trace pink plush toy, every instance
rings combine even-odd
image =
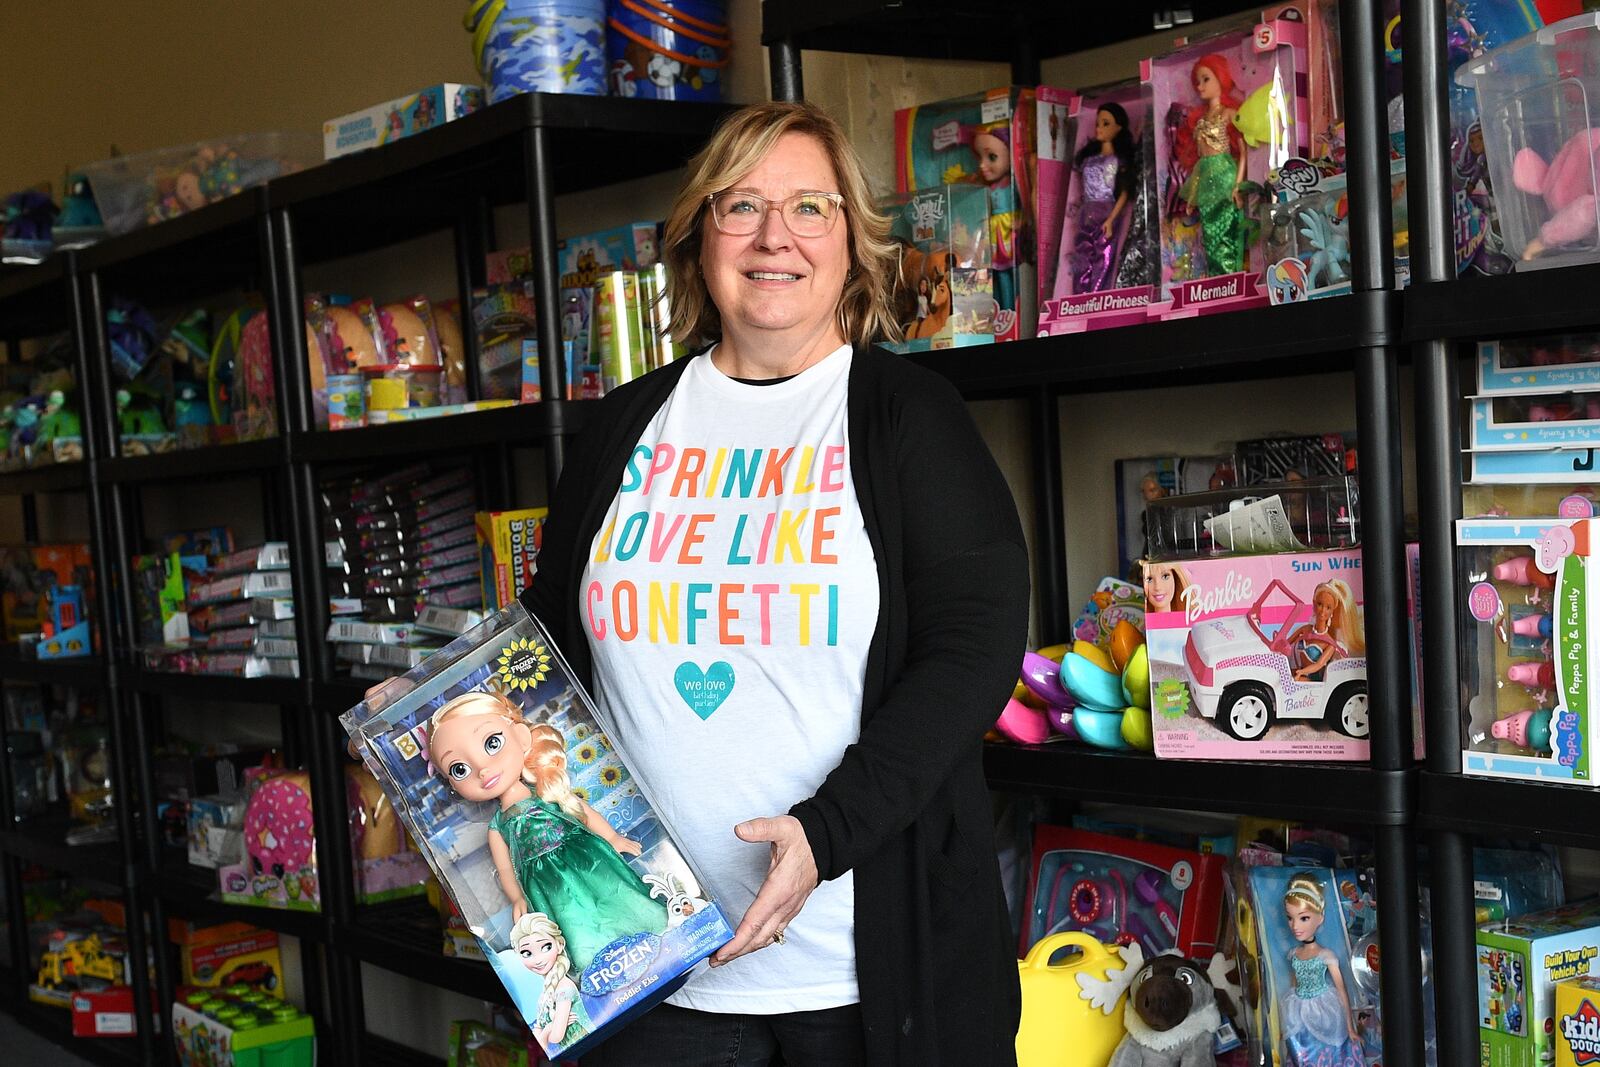
[[[1539,235],[1530,241],[1522,255],[1523,260],[1531,260],[1550,248],[1571,244],[1587,236],[1592,242],[1600,229],[1596,214],[1596,184],[1600,177],[1600,129],[1589,128],[1571,137],[1548,165],[1533,149],[1523,148],[1514,158],[1512,176],[1514,185],[1521,191],[1543,196],[1552,216],[1540,227]]]

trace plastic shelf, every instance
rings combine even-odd
[[[118,888],[124,887],[126,880],[126,868],[120,845],[113,843],[77,845],[68,845],[64,839],[72,822],[64,815],[49,815],[15,824],[13,828],[0,832],[0,850],[28,862]]]
[[[156,878],[156,892],[182,917],[192,917],[210,920],[242,922],[305,940],[323,942],[327,940],[327,920],[323,914],[284,909],[232,904],[216,899],[217,880],[215,871],[173,861],[161,868]]]
[[[1562,268],[1519,272],[1497,277],[1471,276],[1448,282],[1412,286],[1404,293],[1405,333],[1407,340],[1492,338],[1521,333],[1600,328],[1600,306],[1593,298],[1600,281],[1600,263]]]
[[[363,1036],[363,1052],[366,1062],[385,1065],[385,1067],[444,1067],[446,1060],[366,1031]]]
[[[157,482],[278,471],[287,463],[288,444],[284,437],[275,438],[149,455],[111,458],[101,462],[100,468],[104,481],[125,484]]]
[[[201,700],[279,705],[298,705],[305,702],[305,682],[299,679],[263,678],[249,679],[226,675],[188,674],[138,669],[130,669],[118,677],[120,682],[139,692]]]
[[[258,186],[181,216],[107,239],[78,253],[80,271],[100,273],[106,301],[116,296],[134,297],[155,308],[176,306],[194,297],[213,294],[235,288],[259,289],[260,261],[258,223],[266,203],[266,187]]]
[[[65,492],[80,491],[87,485],[87,464],[80,462],[63,462],[22,470],[0,473],[0,495],[16,495],[45,492]]]
[[[441,949],[443,934],[439,917],[424,897],[359,908],[352,923],[334,925],[334,944],[370,964],[476,999],[509,1005],[509,995],[487,962],[443,955]]]
[[[527,404],[367,428],[294,434],[290,448],[295,459],[319,464],[355,462],[406,457],[434,455],[442,451],[509,445],[536,445],[552,437],[577,433],[599,402],[595,401],[557,401]]]
[[[99,687],[105,683],[105,663],[99,656],[52,660],[26,659],[8,650],[0,655],[0,682],[20,682],[87,687]]]
[[[1062,743],[1028,746],[986,743],[983,762],[991,788],[1165,808],[1238,814],[1265,814],[1320,823],[1357,823],[1367,825],[1399,825],[1411,814],[1415,792],[1414,771],[1377,771],[1361,763],[1245,762],[1158,760],[1148,754],[1108,752]]]
[[[911,355],[912,360],[947,377],[968,396],[1004,395],[1041,387],[1082,392],[1308,374],[1350,368],[1355,347],[1398,340],[1400,301],[1395,293],[1372,293],[1081,333],[1036,338],[998,345],[942,350]]]
[[[6,336],[22,338],[64,331],[68,328],[71,312],[66,279],[71,270],[73,253],[53,255],[39,265],[0,267],[0,322],[4,322]]]
[[[1595,788],[1425,772],[1420,774],[1419,823],[1422,828],[1499,837],[1507,836],[1591,849],[1600,848],[1600,791]]]

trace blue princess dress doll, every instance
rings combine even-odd
[[[1319,875],[1310,872],[1292,877],[1284,895],[1285,912],[1295,944],[1288,952],[1292,989],[1282,1002],[1283,1034],[1286,1067],[1367,1067],[1351,1012],[1338,957],[1315,940],[1324,920],[1326,901]]]

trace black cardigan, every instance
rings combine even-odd
[[[959,394],[944,379],[901,358],[875,351],[856,355],[850,372],[848,422],[852,475],[880,576],[880,610],[865,672],[860,735],[815,795],[790,810],[804,828],[823,880],[854,870],[857,966],[868,1061],[875,1065],[1012,1064],[1020,1006],[1017,968],[998,868],[980,746],[1013,687],[1026,641],[1029,581],[1025,544],[1011,493]],[[591,682],[592,663],[580,616],[579,586],[589,547],[615,494],[631,451],[690,361],[684,358],[608,394],[571,450],[549,511],[536,577],[520,599],[544,622],[584,684]],[[751,752],[751,762],[782,756]]]

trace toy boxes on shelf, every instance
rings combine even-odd
[[[1539,1067],[1554,1060],[1555,983],[1594,973],[1594,960],[1600,956],[1600,900],[1588,900],[1480,926],[1477,935],[1477,971],[1482,1063],[1491,1067]]]
[[[1022,931],[1020,955],[1049,934],[1076,929],[1106,944],[1138,943],[1147,957],[1175,948],[1193,959],[1208,960],[1216,949],[1224,895],[1224,857],[1057,826],[1039,825],[1035,830],[1027,898],[1029,904]]]
[[[245,798],[242,792],[193,797],[188,803],[187,820],[187,857],[191,865],[214,869],[239,862],[243,854],[242,839]]]
[[[231,903],[309,911],[320,910],[320,887],[317,868],[311,789],[308,772],[255,768],[246,774],[248,795],[243,818],[244,854],[240,862],[223,865],[217,871],[222,900]]]
[[[1036,161],[1034,89],[1004,87],[895,112],[896,192],[904,194],[952,183],[973,184],[988,190],[993,296],[998,308],[993,335],[997,342],[1030,335],[1037,317],[1032,183]]]
[[[314,1019],[293,1005],[258,992],[236,987],[226,990],[182,989],[172,1009],[173,1035],[180,1067],[314,1067],[316,1060]]]
[[[1161,224],[1159,289],[1149,307],[1152,318],[1172,318],[1267,304],[1262,285],[1263,257],[1257,216],[1270,197],[1268,183],[1273,172],[1293,158],[1309,153],[1304,77],[1307,68],[1305,23],[1278,18],[1244,29],[1204,39],[1172,53],[1143,62],[1141,79],[1152,88],[1154,114],[1164,124],[1156,142],[1155,177]]]
[[[1240,934],[1259,946],[1261,1001],[1266,1019],[1275,1022],[1263,1036],[1270,1043],[1268,1063],[1377,1063],[1381,1054],[1378,1007],[1376,907],[1362,880],[1354,871],[1298,866],[1254,866],[1248,871],[1255,929]],[[1305,994],[1314,988],[1322,991],[1314,997]]]
[[[544,523],[548,515],[547,507],[499,512],[478,512],[474,518],[480,565],[483,604],[494,610],[505,608],[529,585],[536,570]]]
[[[446,1067],[534,1067],[545,1060],[536,1044],[527,1036],[514,1036],[478,1020],[458,1020],[451,1022]]]
[[[1118,520],[1118,547],[1121,564],[1119,573],[1137,577],[1139,561],[1149,553],[1147,542],[1148,509],[1150,505],[1171,496],[1182,496],[1219,489],[1235,484],[1234,461],[1231,455],[1118,459],[1114,465],[1114,487]]]
[[[1073,126],[1066,142],[1070,149],[1063,161],[1047,164],[1042,150],[1039,163],[1040,209],[1040,311],[1037,332],[1047,335],[1139,323],[1145,321],[1159,264],[1159,228],[1154,191],[1155,122],[1149,87],[1132,82],[1073,98],[1070,105]],[[1066,189],[1071,171],[1070,190],[1059,208],[1046,217],[1046,192],[1051,186]]]
[[[622,754],[602,732],[597,713],[536,621],[517,606],[499,613],[405,676],[391,704],[361,703],[342,718],[422,852],[476,934],[510,996],[551,1055],[581,1056],[583,1050],[681,985],[691,967],[731,937],[731,927],[628,772]],[[504,772],[483,778],[495,757],[469,754],[485,724],[508,730]],[[521,782],[522,761],[538,759],[551,777],[534,794]],[[532,843],[551,834],[561,835],[560,855],[540,858]],[[526,912],[518,922],[506,889],[517,888]],[[523,943],[554,945],[554,953],[518,954]]]
[[[98,989],[77,991],[71,995],[72,1031],[74,1037],[136,1037],[133,989],[125,984]],[[159,1030],[159,1012],[155,1001],[156,992],[152,987],[150,991],[149,1009],[151,1016],[148,1024]]]
[[[128,981],[127,952],[121,931],[99,921],[59,927],[50,932],[41,955],[35,982],[29,985],[29,1000],[54,1007],[70,1008],[70,997],[79,992],[103,989]]]
[[[323,149],[325,159],[331,159],[407,137],[468,114],[483,106],[484,96],[481,86],[442,83],[430,86],[416,93],[325,121],[323,125]]]
[[[981,187],[967,184],[941,186],[888,197],[878,205],[891,221],[891,238],[900,246],[901,272],[894,299],[905,339],[887,346],[896,351],[907,352],[985,344],[995,341],[999,310],[993,291],[988,196]]]
[[[1283,169],[1274,202],[1266,212],[1265,254],[1265,283],[1270,303],[1277,305],[1350,293],[1350,244],[1346,227],[1349,212],[1345,174],[1327,175],[1310,165]],[[1408,218],[1404,159],[1391,161],[1390,199],[1395,247],[1394,266],[1397,283],[1403,287],[1409,280]]]
[[[354,881],[357,900],[364,904],[424,894],[428,873],[427,865],[410,841],[399,819],[375,778],[364,766],[346,765],[347,807],[354,864]]]
[[[1536,778],[1593,785],[1594,710],[1589,683],[1597,664],[1594,627],[1599,571],[1590,564],[1594,519],[1487,519],[1463,519],[1456,523],[1457,569],[1463,592],[1462,642],[1468,713],[1463,771],[1497,777]]]
[[[1338,476],[1238,486],[1181,495],[1159,496],[1147,501],[1144,513],[1145,550],[1150,559],[1168,559],[1251,553],[1326,550],[1352,547],[1359,542],[1359,500],[1355,478]]]
[[[180,947],[182,983],[190,986],[214,988],[241,986],[281,996],[284,972],[276,933],[237,922],[203,927],[169,919],[168,937]]]
[[[1359,550],[1145,563],[1146,619],[1155,751],[1163,757],[1316,760],[1366,760],[1369,730],[1361,562]]]
[[[1600,221],[1594,201],[1600,190],[1595,171],[1600,142],[1590,101],[1600,90],[1600,14],[1586,13],[1551,24],[1471,59],[1456,71],[1456,84],[1476,91],[1482,141],[1506,252],[1517,259],[1520,270],[1600,261]]]

